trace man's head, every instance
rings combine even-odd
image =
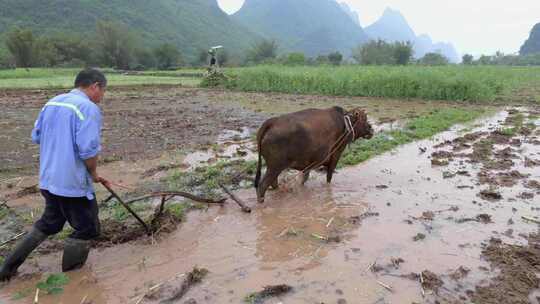
[[[74,86],[84,92],[93,102],[97,104],[101,102],[103,98],[107,84],[107,80],[104,74],[98,70],[89,68],[82,71],[76,77]]]

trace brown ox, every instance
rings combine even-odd
[[[273,188],[278,188],[278,177],[283,170],[290,168],[304,172],[303,184],[308,180],[310,171],[322,167],[326,168],[327,174],[327,182],[330,183],[336,166],[347,144],[361,138],[371,138],[373,134],[372,128],[368,121],[366,113],[358,108],[348,112],[339,106],[327,109],[308,109],[272,118],[264,122],[258,132],[257,139],[259,154],[257,172],[254,185],[257,190],[257,197],[259,202],[263,202],[266,191],[271,184]],[[266,161],[267,170],[260,184],[262,162],[261,157]]]

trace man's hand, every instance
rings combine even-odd
[[[99,183],[107,186],[110,187],[111,185],[110,181],[98,175],[97,172],[91,173],[94,184],[95,183]]]
[[[97,156],[86,160],[85,161],[86,166],[89,172],[90,173],[94,183],[100,183],[104,185],[111,186],[111,183],[106,179],[98,175],[97,170],[98,158]]]

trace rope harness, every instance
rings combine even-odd
[[[355,138],[356,138],[354,128],[352,123],[351,118],[349,115],[345,115],[344,119],[346,130],[347,131],[353,135],[353,142]]]
[[[349,115],[344,116],[345,127],[345,131],[338,139],[333,145],[329,153],[324,160],[318,163],[314,162],[303,170],[300,172],[304,173],[308,171],[318,167],[322,165],[328,161],[343,145],[350,134],[354,135],[351,140],[351,144],[355,138],[355,134],[354,127],[358,124],[359,120],[358,120],[353,124]]]
[[[350,134],[354,135],[353,136],[350,143],[351,143],[356,139],[354,128],[358,123],[361,119],[357,119],[355,123],[353,124],[350,116],[347,113],[344,117],[345,131],[338,139],[333,145],[330,151],[324,160],[319,163],[315,162],[309,165],[292,178],[292,179],[285,182],[285,185],[289,185],[293,181],[301,174],[305,174],[307,172],[311,170],[319,167],[328,161],[343,145]]]

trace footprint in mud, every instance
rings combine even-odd
[[[485,214],[479,214],[474,218],[462,218],[455,221],[458,223],[463,223],[467,222],[474,221],[485,224],[492,223],[492,219],[491,215],[487,214],[483,213]]]
[[[460,280],[467,276],[471,270],[471,269],[468,268],[463,266],[460,266],[460,267],[450,274],[450,278],[456,281]]]
[[[490,201],[497,201],[502,199],[502,195],[498,192],[494,190],[488,189],[487,190],[483,190],[479,192],[478,196],[485,200]]]
[[[422,287],[424,290],[428,290],[436,292],[440,289],[439,288],[443,286],[443,281],[434,273],[428,270],[425,270],[421,273],[420,278]]]
[[[533,167],[540,166],[540,159],[534,159],[527,157],[525,157],[524,164],[525,167]]]
[[[528,200],[533,199],[535,195],[533,194],[535,193],[527,192],[524,192],[520,193],[517,197],[524,200]]]
[[[417,242],[416,241],[424,240],[426,237],[426,235],[422,233],[418,233],[413,237],[413,241]]]

